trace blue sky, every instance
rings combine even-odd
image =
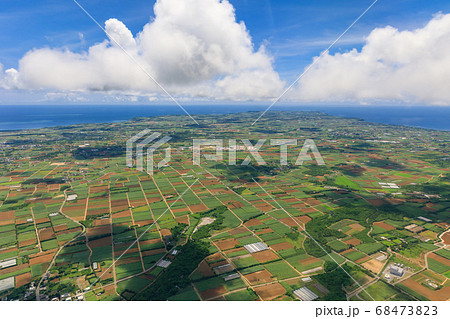
[[[355,18],[371,4],[373,0],[279,0],[275,1],[265,0],[229,0],[235,9],[237,20],[244,22],[252,38],[255,49],[265,43],[269,55],[273,57],[273,68],[286,83],[293,81],[312,60],[352,23]],[[45,0],[35,1],[29,0],[13,1],[1,0],[0,25],[0,62],[5,70],[9,68],[18,68],[18,62],[29,50],[37,48],[66,48],[74,52],[83,52],[91,46],[105,40],[106,36],[71,0]],[[450,13],[450,1],[446,0],[425,1],[421,0],[379,0],[377,4],[339,41],[330,53],[344,52],[353,48],[360,49],[364,43],[364,39],[374,28],[381,28],[391,25],[400,30],[422,28],[437,12]],[[141,31],[144,25],[154,18],[153,6],[156,1],[88,0],[78,1],[102,24],[110,18],[115,18],[123,22],[134,35]]]

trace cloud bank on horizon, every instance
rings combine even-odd
[[[289,83],[284,82],[274,68],[274,59],[263,46],[255,50],[249,31],[243,22],[237,22],[233,6],[226,0],[158,0],[154,6],[155,18],[144,26],[135,37],[121,21],[114,19],[106,20],[105,29],[111,38],[92,46],[86,52],[77,53],[57,48],[32,49],[20,60],[18,69],[3,70],[0,63],[0,86],[5,90],[45,91],[55,95],[82,92],[97,92],[111,94],[128,94],[134,96],[164,97],[161,90],[120,48],[124,48],[138,63],[173,95],[181,99],[265,100],[277,97]],[[393,102],[413,104],[450,105],[450,89],[450,14],[437,14],[421,29],[400,31],[390,26],[375,29],[368,35],[361,50],[354,49],[344,53],[325,54],[287,95],[285,100],[305,102],[331,102],[372,103]]]

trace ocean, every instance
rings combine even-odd
[[[146,105],[65,105],[61,106],[55,105],[25,105],[5,106],[0,105],[0,131],[30,129],[88,123],[100,123],[124,121],[136,117],[142,117],[163,115],[184,114],[182,110],[173,105]],[[273,107],[271,111],[320,111],[332,115],[359,118],[369,122],[409,126],[440,130],[450,130],[450,107],[429,107],[383,106],[290,106],[279,105]],[[193,106],[184,106],[195,118],[195,114],[220,114],[250,111],[263,111],[268,106],[246,105],[217,105],[213,107],[205,105],[197,105]]]

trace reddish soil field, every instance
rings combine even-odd
[[[220,253],[218,252],[214,254],[207,257],[206,256],[206,261],[209,263],[211,263],[218,260],[224,259],[223,255]]]
[[[109,209],[105,209],[107,208],[103,209],[99,209],[88,211],[87,210],[87,215],[90,216],[101,215],[109,213]]]
[[[215,243],[219,248],[221,250],[225,250],[233,248],[235,248],[236,245],[240,243],[235,239],[233,238],[229,238],[231,239],[227,239],[219,241]]]
[[[368,256],[364,256],[366,257],[363,257],[355,261],[355,263],[360,264],[365,262],[369,260],[370,259],[372,258]]]
[[[293,247],[290,243],[286,242],[282,243],[276,244],[270,246],[270,248],[276,251],[279,251],[293,248]]]
[[[0,220],[0,226],[11,225],[9,224],[14,224],[14,219],[9,219],[11,220]]]
[[[379,199],[368,199],[367,202],[368,202],[374,206],[380,206],[385,204],[387,203],[383,200]]]
[[[272,276],[273,276],[270,272],[265,269],[260,271],[259,271],[249,274],[243,276],[249,281],[251,285],[253,285],[271,282],[273,281]]]
[[[256,219],[252,219],[248,221],[243,224],[248,227],[260,225],[263,223],[260,220]]]
[[[111,236],[108,236],[103,238],[91,241],[89,241],[89,246],[92,248],[100,247],[105,246],[110,246],[112,245]]]
[[[428,257],[433,259],[447,266],[450,266],[450,260],[438,255],[434,253],[432,253],[428,255]]]
[[[198,268],[199,272],[205,277],[215,276],[214,275],[214,273],[211,268],[205,260],[204,260],[199,264]]]
[[[100,226],[87,229],[87,233],[88,237],[98,236],[99,235],[110,234],[111,232],[111,227],[108,225],[104,226]]]
[[[187,216],[184,216],[176,218],[176,221],[179,223],[183,223],[189,225],[189,217]]]
[[[229,263],[228,262],[227,260],[220,260],[222,261],[215,262],[210,264],[210,266],[213,270],[216,267],[221,266]]]
[[[15,287],[17,288],[27,284],[31,282],[31,272],[26,272],[28,273],[21,274],[16,276],[15,279]]]
[[[300,265],[301,264],[304,265],[308,265],[322,260],[315,257],[309,257],[301,260],[299,260]]]
[[[349,249],[348,249],[342,252],[339,253],[342,255],[344,255],[351,252],[355,251],[355,249],[351,248]]]
[[[343,242],[345,243],[352,246],[356,246],[362,243],[361,242],[361,241],[356,238],[352,238]]]
[[[121,206],[128,206],[128,204],[129,204],[127,199],[121,199],[119,200],[111,200],[111,205],[112,207]]]
[[[36,224],[45,223],[45,222],[49,222],[51,220],[48,218],[39,218],[41,219],[36,219]]]
[[[19,248],[28,246],[34,244],[38,243],[36,242],[38,241],[34,238],[32,239],[26,240],[19,242]]]
[[[315,199],[308,199],[304,200],[304,202],[311,206],[314,206],[324,204],[320,201]]]
[[[43,241],[55,238],[57,237],[55,235],[52,228],[50,227],[51,228],[40,229],[39,232],[39,237],[41,241]]]
[[[129,246],[128,242],[125,246],[127,247],[124,249],[114,251],[115,258],[116,257],[121,256],[126,250],[126,254],[121,258],[126,258],[127,254],[130,254],[139,252],[139,249],[137,247],[128,249],[127,251],[127,249]]]
[[[153,244],[161,242],[161,239],[160,238],[156,238],[154,239],[147,240],[143,241],[140,241],[139,243],[141,246],[146,245]]]
[[[270,211],[274,209],[274,207],[266,203],[264,204],[259,204],[253,205],[257,208],[264,212],[266,212]]]
[[[231,235],[235,235],[241,233],[243,233],[247,231],[247,229],[243,227],[239,227],[229,231],[228,233]]]
[[[147,256],[163,253],[167,252],[166,251],[164,248],[160,248],[160,249],[149,250],[145,251],[142,252],[142,256]]]
[[[441,289],[434,291],[416,282],[410,278],[402,282],[402,284],[431,300],[436,301],[445,301],[449,299],[450,297],[450,287],[445,287]]]
[[[450,231],[448,231],[441,236],[443,237],[441,237],[445,244],[450,245]]]
[[[28,267],[28,264],[24,263],[24,264],[14,266],[3,269],[0,269],[0,276],[10,273],[12,273],[20,270],[25,269]]]
[[[0,215],[0,220],[2,221],[12,219],[14,219],[14,211],[5,211],[7,212],[2,212]]]
[[[264,300],[271,300],[276,298],[286,293],[286,291],[282,285],[278,283],[274,283],[267,285],[263,286],[254,288],[254,291]]]
[[[220,286],[222,287],[218,287],[210,289],[200,292],[200,294],[201,298],[205,300],[210,299],[225,293],[227,292],[225,288],[226,287]]]
[[[392,230],[397,229],[395,227],[390,225],[383,222],[375,222],[374,225],[375,225],[389,231],[390,230]]]
[[[153,219],[149,219],[151,220],[139,221],[135,222],[135,225],[137,225],[141,227],[144,226],[153,224],[154,220],[153,222]]]
[[[136,262],[140,262],[141,261],[140,257],[136,257],[126,258],[126,255],[123,256],[123,257],[118,260],[117,261],[115,265],[120,265],[132,263]],[[132,250],[130,249],[128,252],[129,252]],[[119,254],[116,256],[120,256],[120,254]]]
[[[298,209],[305,208],[306,206],[306,204],[304,203],[295,203],[297,204],[292,204],[291,206]]]
[[[113,219],[117,218],[130,217],[131,215],[130,211],[128,210],[124,210],[124,211],[117,213],[113,214],[112,217]]]
[[[43,255],[35,254],[40,256],[38,256],[33,258],[30,258],[29,263],[31,266],[33,265],[45,263],[49,263],[52,259],[56,251],[56,249],[54,250],[52,250],[51,253],[45,254]]]
[[[260,230],[254,233],[257,235],[268,233],[274,232],[273,231],[273,230],[269,228],[265,228],[265,229]]]
[[[280,258],[274,252],[270,250],[267,250],[263,251],[257,252],[251,255],[259,262],[262,263],[278,259]]]
[[[63,231],[68,229],[66,224],[60,224],[62,225],[58,225],[53,227],[56,232]]]
[[[168,229],[167,229],[163,228],[165,229],[160,229],[160,232],[163,237],[172,235],[171,231]]]
[[[198,204],[194,205],[190,205],[189,207],[193,213],[204,211],[208,209],[208,207],[203,204]]]
[[[108,219],[98,219],[93,221],[93,225],[94,227],[99,226],[110,225],[110,220]]]

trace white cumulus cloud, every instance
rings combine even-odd
[[[154,6],[155,18],[145,26],[135,37],[121,21],[112,18],[105,22],[105,26],[109,39],[90,47],[87,52],[77,53],[62,49],[44,48],[31,50],[20,60],[18,70],[11,69],[0,74],[0,85],[4,88],[16,88],[40,90],[81,91],[112,91],[148,94],[162,93],[154,81],[147,76],[141,67],[172,93],[181,96],[227,99],[256,99],[274,97],[281,91],[284,85],[272,65],[272,57],[266,52],[264,47],[254,48],[250,34],[243,23],[237,23],[233,6],[226,0],[158,0]],[[135,61],[125,54],[122,49],[126,50]]]
[[[421,29],[401,31],[391,26],[374,29],[366,39],[363,48],[359,51],[355,49],[345,53],[324,54],[300,81],[298,87],[289,94],[291,99],[306,101],[374,102],[393,101],[421,104],[444,105],[450,105],[450,14],[438,14],[433,18]]]

